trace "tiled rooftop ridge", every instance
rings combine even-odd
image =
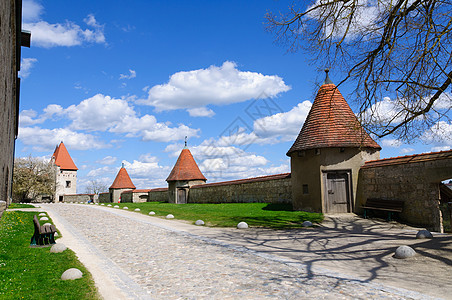
[[[271,175],[242,179],[228,181],[212,183],[197,185],[192,186],[191,188],[202,188],[214,186],[223,186],[228,185],[243,184],[257,182],[267,181],[272,180],[289,178],[291,175],[291,173],[284,173],[280,174]]]
[[[166,180],[167,182],[172,181],[177,181],[198,180],[202,180],[206,181],[207,180],[204,176],[200,170],[188,148],[184,148],[181,152],[176,163],[171,172]]]
[[[288,157],[293,152],[298,151],[319,148],[350,147],[382,149],[370,136],[364,129],[335,84],[327,82],[320,87],[310,111],[297,138],[292,146],[287,153]]]
[[[63,142],[61,142],[56,148],[52,156],[54,159],[54,163],[62,170],[73,170],[77,171],[78,169],[73,161],[66,148]]]
[[[112,189],[123,189],[127,188],[132,189],[136,189],[136,188],[132,182],[125,168],[123,167],[121,167],[113,183],[110,187]]]
[[[432,160],[447,159],[452,158],[452,150],[446,150],[448,151],[443,151],[426,153],[395,157],[376,160],[368,161],[360,168],[368,168],[385,166],[390,165],[406,164],[408,163],[423,162]]]

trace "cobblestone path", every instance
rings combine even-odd
[[[121,212],[117,209],[73,204],[53,204],[42,207],[57,219],[64,220],[66,227],[74,228],[74,232],[90,246],[90,251],[104,259],[103,266],[112,277],[116,271],[121,273],[115,281],[118,288],[126,292],[127,298],[136,299],[406,299],[414,296],[372,284],[346,279],[340,276],[308,274],[304,265],[286,263],[270,258],[261,256],[236,246],[230,246],[197,236],[170,230],[152,224],[153,217],[147,217],[148,221],[133,218],[133,212]]]

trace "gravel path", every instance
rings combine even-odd
[[[353,280],[339,274],[327,272],[323,275],[308,273],[302,263],[293,263],[243,248],[216,241],[212,239],[182,232],[163,225],[161,218],[156,224],[155,217],[142,216],[135,218],[136,213],[97,206],[69,204],[41,205],[48,212],[63,235],[62,242],[73,249],[92,273],[102,295],[107,299],[151,299],[318,299],[385,299],[430,298],[424,295]]]

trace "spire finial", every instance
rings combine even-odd
[[[185,136],[185,148],[187,148],[187,136]]]
[[[330,68],[325,68],[324,70],[326,74],[325,80],[324,80],[323,84],[333,84],[333,83],[329,77],[329,75],[328,74],[330,70],[328,69]]]
[[[124,168],[124,163],[122,163],[122,168]]]

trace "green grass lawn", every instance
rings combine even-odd
[[[127,206],[129,210],[140,209],[140,213],[147,214],[151,211],[155,212],[157,216],[165,216],[168,214],[174,214],[175,218],[194,222],[199,219],[203,220],[207,226],[220,227],[235,227],[239,222],[243,221],[247,222],[249,226],[256,227],[265,227],[278,229],[287,228],[294,228],[301,227],[302,222],[308,220],[314,223],[320,223],[323,219],[323,215],[318,213],[312,213],[300,211],[293,211],[290,204],[247,203],[211,204],[174,204],[159,202],[147,202],[145,203],[125,203],[113,204],[122,207]]]
[[[15,203],[11,203],[8,207],[9,209],[26,208],[33,208],[36,207],[30,204],[25,204]]]
[[[100,299],[91,276],[86,269],[77,259],[73,251],[69,249],[61,253],[49,253],[50,247],[40,248],[30,248],[30,239],[34,232],[33,215],[38,214],[34,212],[5,211],[0,221],[0,299]],[[84,275],[81,279],[64,281],[60,279],[63,272],[70,268],[79,268]],[[41,221],[41,224],[52,221]]]

